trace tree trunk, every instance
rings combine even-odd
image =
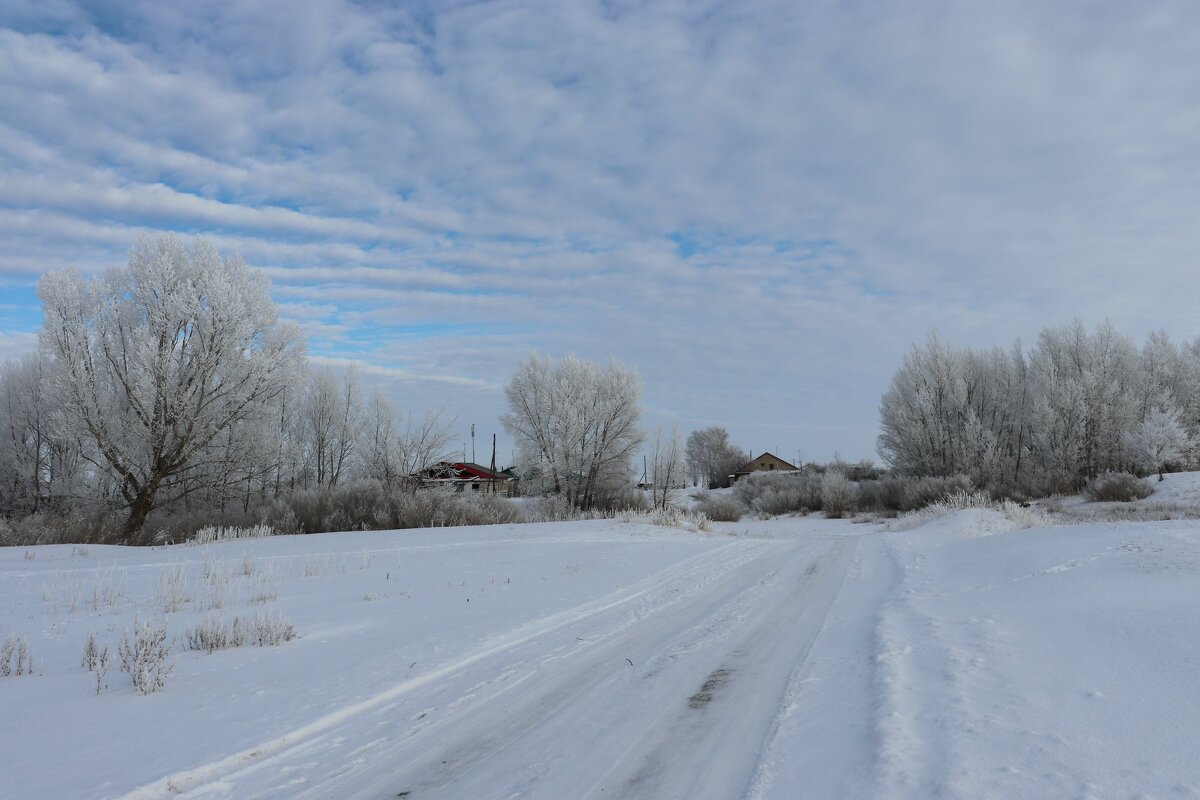
[[[154,491],[148,487],[139,491],[130,507],[130,512],[124,530],[124,537],[127,543],[133,543],[133,539],[141,533],[149,513],[153,507]]]

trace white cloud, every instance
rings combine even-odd
[[[40,270],[73,264],[89,270],[120,261],[139,231],[169,228],[204,232],[270,274],[288,315],[306,323],[316,353],[402,371],[411,403],[444,401],[447,378],[458,380],[476,418],[499,411],[497,387],[526,349],[620,357],[641,367],[650,407],[685,418],[727,422],[747,448],[865,457],[872,450],[878,397],[909,343],[934,327],[967,344],[1004,344],[1072,316],[1107,317],[1136,335],[1158,326],[1189,340],[1200,332],[1188,291],[1200,250],[1192,229],[1200,195],[1200,86],[1191,79],[1197,9],[1185,3],[1087,9],[1023,2],[987,6],[845,3],[418,3],[395,9],[315,1],[227,6],[144,3],[98,14],[69,4],[9,5],[0,18],[0,277],[29,284]],[[689,258],[667,237],[675,233],[695,247]]]

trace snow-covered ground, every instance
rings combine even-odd
[[[155,549],[46,547],[0,551],[0,638],[22,636],[35,658],[35,675],[0,677],[0,797],[407,798],[1181,797],[1200,794],[1200,680],[1200,525],[1192,522],[1112,523],[1017,529],[995,511],[969,510],[906,530],[810,517],[724,524],[707,533],[612,521],[273,538]],[[175,647],[175,668],[160,693],[139,697],[115,665],[101,694],[78,660],[89,631],[114,650],[122,630],[173,605],[168,627],[176,636],[202,619],[275,614],[295,624],[299,639],[274,647],[243,647],[207,655]]]

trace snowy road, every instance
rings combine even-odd
[[[800,671],[861,542],[856,535],[808,535],[773,539],[737,539],[677,563],[610,594],[523,625],[480,643],[476,649],[271,741],[145,786],[129,797],[200,796],[206,797],[525,798],[645,797],[728,798],[745,796],[761,770],[792,682]]]
[[[1200,660],[1200,528],[1194,520],[1022,528],[1001,511],[972,509],[886,527],[809,517],[746,521],[699,533],[638,522],[602,521],[283,537],[174,548],[48,547],[0,550],[0,637],[23,636],[38,664],[36,674],[0,679],[0,798],[19,800],[330,798],[474,800],[610,798],[817,798],[1200,797],[1195,741],[1200,732],[1200,684],[1191,679]],[[97,694],[95,676],[80,665],[80,645],[90,633],[112,648],[136,616],[162,614],[171,575],[184,575],[186,600],[167,619],[176,642],[197,621],[272,612],[294,622],[300,637],[279,647],[237,647],[207,655],[177,645],[164,691],[140,697],[114,667]]]

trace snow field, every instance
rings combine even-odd
[[[157,549],[42,547],[28,560],[19,549],[0,552],[0,635],[20,635],[29,642],[40,674],[0,681],[4,751],[20,768],[4,797],[114,797],[167,775],[278,738],[487,646],[506,632],[582,605],[732,540],[678,536],[673,531],[634,525],[576,523],[392,533],[339,534],[265,539]],[[277,648],[246,647],[207,654],[174,648],[175,666],[162,693],[136,697],[126,676],[114,667],[107,673],[108,688],[96,697],[93,677],[78,665],[89,632],[114,652],[122,630],[132,630],[134,618],[167,617],[171,635],[181,638],[186,629],[207,618],[229,619],[273,613],[295,624],[299,638]]]
[[[256,798],[661,798],[1187,797],[1200,795],[1200,766],[1194,756],[1200,725],[1200,617],[1200,527],[1189,521],[1098,523],[1032,527],[1041,517],[974,507],[916,519],[894,529],[809,516],[716,525],[707,533],[612,521],[270,538],[151,550],[55,547],[0,551],[0,636],[25,639],[37,664],[35,675],[0,678],[0,797]],[[292,622],[300,638],[276,646],[173,652],[175,668],[160,693],[139,697],[115,668],[99,696],[79,656],[89,631],[110,648],[135,618],[166,618],[173,636],[204,620],[248,619],[264,613]],[[1178,477],[1173,492],[1186,500],[1196,479]]]

